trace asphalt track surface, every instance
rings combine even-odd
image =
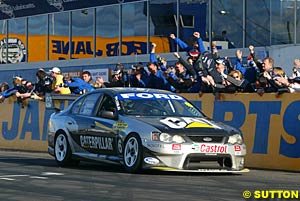
[[[78,201],[76,200],[89,201],[95,200],[104,201],[116,200],[121,201],[136,201],[149,200],[157,201],[161,200],[176,201],[229,200],[245,200],[242,193],[248,189],[253,195],[254,190],[300,190],[300,176],[299,172],[292,172],[261,170],[250,169],[250,172],[238,174],[202,173],[184,173],[153,171],[147,171],[137,174],[132,174],[126,173],[122,167],[109,164],[82,162],[79,166],[70,168],[59,168],[54,159],[46,153],[18,152],[0,150],[0,201],[58,201],[63,200]]]

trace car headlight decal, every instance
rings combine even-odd
[[[160,136],[160,141],[167,142],[172,142],[172,136],[166,133],[161,133]]]
[[[181,143],[185,142],[182,136],[176,135],[174,135],[172,139],[172,141],[177,143]]]
[[[228,140],[228,144],[242,144],[243,142],[243,140],[240,134],[237,134],[229,136]]]
[[[168,143],[181,143],[185,142],[185,141],[182,136],[178,135],[171,135],[167,133],[165,133],[153,132],[152,135],[151,139],[154,141],[160,141]]]

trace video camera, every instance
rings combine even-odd
[[[157,64],[159,65],[163,65],[163,63],[165,60],[166,59],[158,55],[156,59],[157,59]]]

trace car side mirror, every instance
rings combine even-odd
[[[115,116],[114,112],[110,111],[101,111],[99,116],[103,118],[114,119],[114,120],[117,119],[116,114]]]

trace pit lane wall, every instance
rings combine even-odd
[[[238,94],[221,94],[221,100],[215,101],[213,94],[205,94],[201,97],[197,94],[181,94],[185,97],[190,100],[208,116],[236,127],[240,129],[243,133],[245,142],[247,146],[247,155],[245,159],[246,167],[299,171],[300,167],[300,107],[299,94],[284,94],[277,97],[273,94],[265,94],[262,96],[255,94]],[[29,100],[23,109],[14,98],[10,98],[0,105],[0,149],[7,149],[37,151],[47,152],[47,136],[46,131],[48,119],[53,110],[45,110],[45,102],[39,101]],[[60,97],[61,100],[55,100],[55,107],[62,109],[68,106],[73,101],[64,97]]]

